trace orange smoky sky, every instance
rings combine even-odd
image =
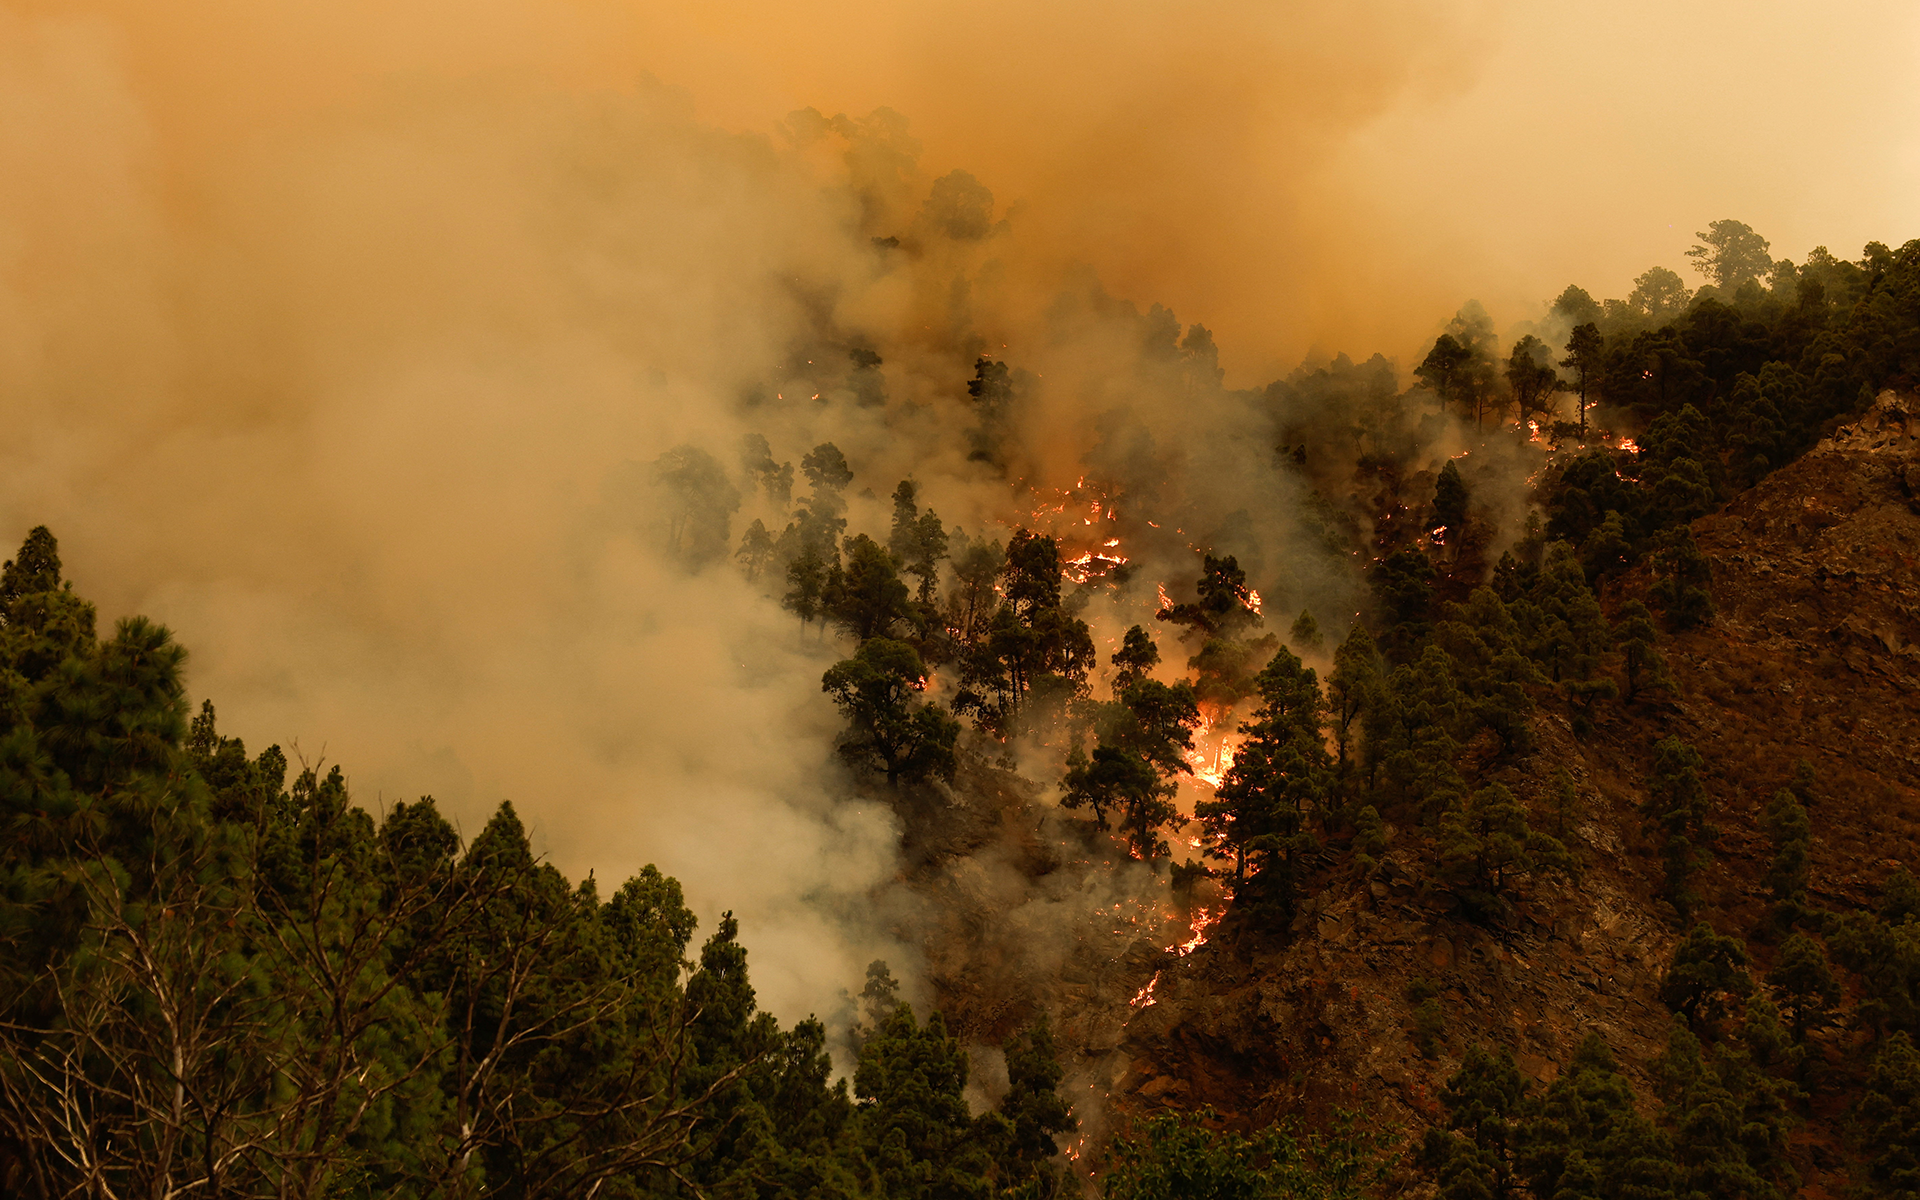
[[[1746,220],[1796,260],[1817,243],[1852,257],[1868,239],[1898,244],[1920,232],[1920,10],[1909,4],[1667,3],[1638,0],[1603,5],[1215,2],[1055,3],[795,6],[723,4],[651,27],[671,50],[659,71],[724,121],[747,121],[747,104],[809,104],[854,110],[887,103],[910,115],[934,159],[971,168],[1021,211],[1047,251],[1092,262],[1118,291],[1214,325],[1239,384],[1283,368],[1308,344],[1355,351],[1402,350],[1471,295],[1508,320],[1574,281],[1601,295],[1626,295],[1634,275],[1657,263],[1681,268],[1694,232],[1720,216]]]
[[[1853,256],[1867,239],[1899,244],[1920,229],[1920,9],[1897,0],[1845,4],[1628,2],[1582,7],[1487,3],[1057,0],[632,3],[621,0],[355,2],[180,0],[168,3],[15,3],[19,13],[56,14],[109,30],[127,62],[134,95],[178,204],[192,205],[196,181],[237,148],[409,84],[527,73],[591,94],[650,75],[683,92],[699,117],[731,130],[766,130],[800,106],[860,115],[886,105],[907,116],[931,173],[966,168],[1014,215],[1021,270],[1043,276],[1068,261],[1093,265],[1113,291],[1214,326],[1235,384],[1256,384],[1309,349],[1405,352],[1468,296],[1510,321],[1572,281],[1602,295],[1625,295],[1633,275],[1656,263],[1681,267],[1694,230],[1723,215],[1747,221],[1796,259],[1817,243]]]

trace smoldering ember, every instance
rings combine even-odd
[[[585,1197],[661,1200],[1767,1200],[1920,1196],[1920,241],[1911,6],[1615,6],[1606,17],[1509,5],[1149,0],[739,4],[0,0],[0,448],[0,967],[0,1195],[55,1198]]]

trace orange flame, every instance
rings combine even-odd
[[[1157,1002],[1153,994],[1155,988],[1160,977],[1160,973],[1156,972],[1144,987],[1137,992],[1130,1002],[1130,1007],[1141,1009],[1151,1006]]]
[[[1196,779],[1210,788],[1218,788],[1230,770],[1234,760],[1234,746],[1230,732],[1223,732],[1218,743],[1209,751],[1207,747],[1207,740],[1216,726],[1216,718],[1203,711],[1201,715],[1201,723],[1194,735],[1194,746],[1183,754]]]
[[[1189,940],[1181,944],[1175,949],[1182,958],[1206,943],[1210,930],[1219,923],[1224,914],[1225,909],[1213,910],[1203,907],[1196,911],[1191,929],[1192,935]]]

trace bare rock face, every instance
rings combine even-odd
[[[1675,640],[1679,668],[1703,724],[1724,726],[1727,753],[1742,741],[1768,761],[1784,746],[1857,782],[1882,801],[1920,786],[1920,510],[1920,404],[1885,392],[1867,414],[1694,527],[1697,541],[1713,564],[1716,620],[1711,627]]]

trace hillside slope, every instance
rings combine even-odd
[[[1551,1081],[1589,1031],[1603,1033],[1643,1096],[1673,1018],[1658,994],[1682,921],[1657,895],[1661,867],[1640,812],[1653,741],[1678,735],[1703,753],[1717,834],[1715,863],[1702,874],[1700,919],[1749,940],[1756,968],[1765,969],[1771,948],[1751,936],[1763,908],[1758,882],[1771,850],[1757,826],[1760,809],[1803,760],[1815,766],[1812,898],[1839,911],[1870,904],[1883,878],[1920,857],[1920,437],[1920,419],[1889,393],[1865,416],[1694,527],[1712,567],[1716,621],[1669,637],[1664,647],[1677,688],[1630,705],[1601,701],[1584,737],[1566,700],[1542,688],[1533,753],[1491,773],[1542,818],[1553,771],[1567,769],[1580,795],[1580,815],[1567,839],[1586,865],[1578,882],[1539,882],[1498,925],[1473,922],[1430,873],[1430,833],[1397,830],[1387,854],[1366,874],[1325,861],[1318,889],[1284,930],[1232,915],[1192,952],[1162,951],[1144,926],[1022,952],[1036,929],[995,925],[979,862],[966,854],[992,840],[977,819],[975,837],[922,860],[915,874],[952,916],[928,946],[940,1002],[966,1027],[986,1030],[1035,1005],[1050,1008],[1075,1059],[1070,1080],[1093,1147],[1110,1119],[1123,1124],[1157,1108],[1210,1106],[1249,1126],[1303,1109],[1314,1120],[1341,1106],[1414,1133],[1444,1115],[1436,1097],[1472,1043],[1503,1044],[1537,1085]],[[1072,836],[1037,791],[961,788],[1030,847],[1023,867],[1002,854],[999,868],[1045,878],[1072,864]],[[1839,1111],[1816,1094],[1793,1141],[1804,1195],[1837,1194],[1846,1184]],[[1418,1049],[1409,986],[1419,978],[1437,990],[1444,1027],[1431,1058]],[[1649,589],[1644,566],[1613,583],[1604,598],[1609,610]],[[1060,962],[1062,970],[1006,970],[1007,955]],[[1843,1027],[1824,1051],[1838,1063],[1858,1035]]]

